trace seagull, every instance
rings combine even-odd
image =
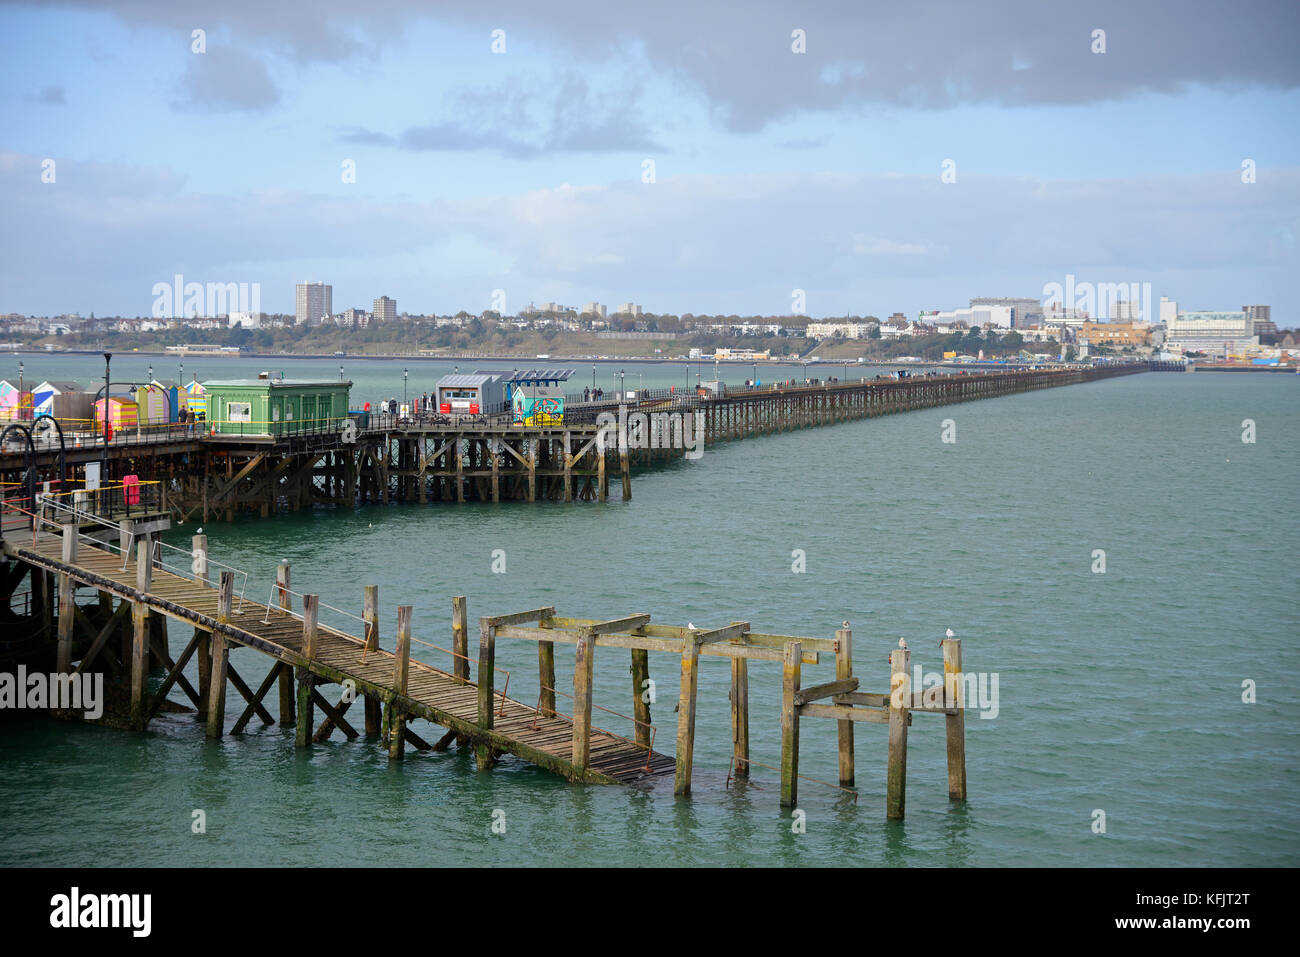
[[[200,526],[197,530],[196,534],[202,534],[204,529]]]
[[[898,644],[899,648],[905,651],[908,647],[905,638],[900,637]]]
[[[693,623],[693,622],[688,621],[687,628],[692,631],[697,630],[696,627]]]
[[[850,625],[849,621],[848,620],[844,620],[842,626],[843,629],[849,629]]]
[[[946,638],[951,638],[955,637],[955,634],[951,628],[946,628]],[[941,648],[943,644],[943,640],[941,640],[940,644]]]

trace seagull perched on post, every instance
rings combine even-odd
[[[951,628],[946,628],[946,638],[950,639],[956,636]],[[940,645],[943,646],[943,642],[941,639]]]
[[[908,647],[905,638],[900,637],[898,644],[899,648],[905,651]]]

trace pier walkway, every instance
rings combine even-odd
[[[132,645],[133,725],[144,728],[174,684],[178,683],[209,722],[209,737],[224,734],[224,687],[214,696],[211,675],[223,669],[248,705],[230,733],[239,733],[255,713],[269,725],[273,716],[260,702],[280,675],[299,674],[298,713],[308,704],[305,733],[310,736],[313,705],[324,714],[326,735],[336,725],[351,737],[358,736],[343,716],[347,704],[331,705],[317,690],[324,684],[350,685],[357,699],[402,715],[384,722],[420,749],[432,748],[404,726],[407,719],[422,718],[448,729],[445,748],[453,736],[496,754],[509,753],[569,778],[598,783],[628,783],[647,776],[673,773],[674,759],[628,739],[594,727],[590,728],[590,753],[584,769],[573,766],[573,721],[549,708],[546,713],[489,688],[491,720],[482,727],[479,684],[468,679],[468,656],[458,676],[409,656],[409,608],[399,610],[399,650],[402,642],[400,611],[406,611],[406,657],[377,647],[377,624],[370,642],[317,622],[315,602],[304,602],[305,615],[278,605],[265,605],[234,593],[235,574],[224,572],[221,588],[205,584],[206,567],[190,576],[147,557],[151,544],[141,540],[138,554],[126,559],[112,547],[75,532],[76,546],[65,546],[65,532],[42,531],[4,537],[4,554],[59,579],[67,605],[60,601],[60,649],[70,667],[72,656],[61,647],[71,643],[78,616],[70,597],[83,585],[129,605],[136,623]],[[262,686],[254,693],[230,666],[225,650],[207,653],[216,664],[204,669],[204,645],[219,640],[229,648],[242,647],[256,650],[276,661]],[[195,637],[175,663],[151,635],[148,616],[161,615],[196,628]],[[153,696],[144,691],[148,653],[156,654],[169,675]],[[102,651],[121,616],[115,615],[93,639],[78,672]],[[198,649],[199,689],[195,690],[182,671]],[[281,723],[296,723],[303,738],[303,721],[286,714],[282,695]],[[294,593],[279,588],[281,602],[291,603]]]

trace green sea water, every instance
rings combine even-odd
[[[693,795],[674,799],[669,777],[650,787],[574,786],[508,756],[491,772],[477,772],[468,753],[419,754],[393,765],[375,745],[341,738],[296,752],[291,731],[254,722],[245,736],[209,743],[192,716],[161,715],[144,735],[17,716],[0,723],[0,863],[7,865],[847,865],[1295,865],[1300,862],[1300,721],[1295,490],[1300,469],[1300,376],[1143,374],[709,447],[702,459],[636,473],[630,503],[369,506],[209,525],[212,556],[250,571],[249,596],[265,602],[278,560],[291,561],[295,587],[359,614],[364,584],[380,584],[384,646],[391,647],[398,604],[414,604],[414,636],[448,646],[451,595],[467,594],[471,619],[550,604],[569,617],[611,618],[645,611],[661,622],[709,627],[746,619],[756,630],[827,637],[850,620],[863,690],[888,689],[888,652],[905,636],[915,664],[941,669],[939,641],[950,627],[962,638],[966,670],[999,675],[998,717],[967,716],[968,802],[947,800],[943,719],[918,714],[910,731],[906,820],[885,821],[885,726],[857,725],[857,801],[809,779],[799,785],[805,833],[778,806],[777,773],[758,766],[749,785],[726,784],[730,750],[727,660],[701,658]],[[750,664],[752,758],[779,765],[779,665]],[[595,703],[631,713],[628,652],[600,648],[595,655]],[[836,779],[835,723],[805,719],[800,771],[823,782]],[[659,750],[673,749],[677,662],[652,652]],[[497,664],[511,672],[510,695],[530,703],[537,697],[536,646],[502,639]],[[250,684],[266,673],[263,656],[238,649],[231,659]],[[560,688],[572,679],[572,649],[556,646]],[[805,685],[833,678],[833,664],[804,667]],[[598,712],[597,725],[627,735],[630,723]],[[376,399],[390,388],[395,365],[368,386]],[[957,442],[941,443],[942,421],[955,420]],[[415,654],[445,668],[446,657],[417,645]],[[492,573],[492,550],[505,550],[506,573]],[[191,833],[194,810],[205,811],[206,834]],[[1255,421],[1257,441],[1242,443],[1243,419]],[[806,554],[806,572],[791,572],[794,551]],[[1105,550],[1106,572],[1094,573],[1095,549]],[[1256,687],[1256,702],[1242,703],[1244,681]],[[1105,833],[1094,833],[1096,811],[1105,811]],[[173,628],[173,654],[188,637]],[[361,385],[363,362],[346,370]]]

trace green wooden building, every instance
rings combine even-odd
[[[207,381],[203,383],[207,393],[206,419],[202,424],[203,430],[220,435],[282,436],[314,432],[337,431],[347,419],[350,381],[315,381],[263,378]]]

